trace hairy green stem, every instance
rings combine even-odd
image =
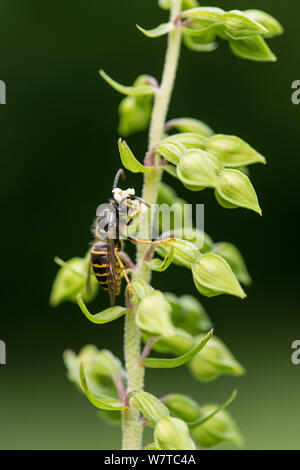
[[[175,79],[179,57],[181,41],[181,32],[177,29],[168,34],[168,43],[161,85],[155,96],[149,134],[149,149],[153,149],[162,139],[164,132],[164,126]],[[141,334],[139,329],[135,323],[135,313],[133,312],[126,316],[125,325],[125,336],[124,341],[125,359],[127,374],[128,392],[142,389],[144,384],[144,368],[139,366],[141,350]],[[140,449],[142,445],[142,426],[139,421],[139,412],[134,400],[130,400],[130,408],[123,412],[123,450],[129,450]],[[142,198],[151,206],[157,202],[158,191],[163,169],[158,166],[149,171],[145,174]],[[141,244],[137,248],[137,268],[133,278],[150,281],[151,272],[145,264],[144,259],[148,246]],[[170,14],[170,22],[174,20],[180,12],[182,0],[172,0],[172,6]],[[143,219],[140,224],[143,226]],[[156,158],[156,163],[159,163]]]

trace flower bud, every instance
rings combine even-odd
[[[59,270],[54,281],[49,301],[51,306],[56,306],[65,301],[76,302],[77,295],[81,293],[84,300],[88,302],[94,299],[98,290],[97,282],[91,282],[91,293],[87,294],[87,274],[88,264],[86,259],[77,257],[69,260],[65,263],[62,266]]]
[[[250,10],[246,10],[245,12],[249,18],[250,17],[253,20],[259,23],[266,28],[267,32],[263,33],[263,36],[269,38],[282,34],[284,30],[280,23],[273,17],[269,14],[263,11],[252,9]]]
[[[186,240],[176,239],[164,245],[167,248],[173,248],[173,255],[178,264],[183,265],[189,268],[195,264],[200,257],[200,253],[196,246],[192,243]]]
[[[119,131],[120,135],[124,136],[128,136],[136,132],[144,131],[148,126],[150,121],[152,106],[152,97],[149,95],[145,95],[143,96],[128,96],[124,98],[121,102],[119,106],[119,114],[120,118],[119,127]]]
[[[210,419],[192,430],[192,434],[193,438],[198,445],[208,448],[216,446],[224,442],[230,442],[239,446],[243,445],[243,440],[239,431],[235,423],[227,411],[222,410]],[[207,416],[215,410],[218,405],[210,404],[205,406],[201,407],[201,412],[203,413],[203,417]]]
[[[254,36],[262,34],[267,33],[267,29],[262,25],[249,17],[248,15],[241,11],[237,10],[234,10],[224,13],[223,17],[225,32],[226,30],[227,35],[233,39],[244,39],[250,36]]]
[[[175,165],[177,165],[179,162],[181,158],[186,152],[186,148],[182,143],[169,139],[167,139],[160,144],[159,144],[157,148],[157,152],[164,158],[171,163]]]
[[[192,268],[192,271],[195,284],[200,293],[208,297],[216,296],[222,294],[230,294],[242,298],[246,297],[246,295],[241,287],[228,263],[221,257],[213,253],[205,253]]]
[[[186,422],[189,423],[196,421],[200,415],[199,405],[194,400],[187,396],[180,394],[169,394],[163,398],[163,403],[165,404],[172,414]]]
[[[214,132],[208,125],[197,119],[191,118],[179,118],[168,121],[166,125],[167,131],[174,128],[180,132],[195,133],[205,137],[210,137]]]
[[[195,341],[193,337],[188,333],[184,330],[179,328],[174,328],[174,331],[172,335],[164,337],[160,339],[153,344],[152,349],[162,354],[168,354],[181,355],[187,352],[195,346]],[[143,339],[146,343],[151,337],[144,334]]]
[[[261,209],[259,205],[256,193],[248,177],[243,173],[237,170],[230,169],[226,169],[220,174],[216,189],[217,194],[228,203],[241,207],[247,208],[256,212],[261,215],[262,213]]]
[[[244,260],[239,250],[232,244],[224,242],[220,242],[213,245],[213,252],[219,255],[227,261],[237,278],[241,283],[247,286],[251,284],[252,280],[249,274]]]
[[[149,424],[154,426],[158,420],[165,416],[169,416],[169,411],[167,407],[157,398],[153,395],[142,390],[133,393],[133,396],[137,403],[139,409],[141,413],[146,419]]]
[[[233,53],[238,57],[245,59],[257,61],[270,62],[274,62],[277,60],[276,57],[270,49],[268,45],[260,35],[256,35],[245,39],[237,40],[229,40],[230,47]]]
[[[137,306],[141,301],[143,299],[153,293],[154,293],[154,290],[151,285],[149,285],[146,281],[142,280],[134,279],[131,283],[133,295],[133,304]]]
[[[212,326],[212,325],[204,308],[201,304],[196,298],[189,295],[184,295],[180,297],[176,297],[175,295],[170,293],[166,293],[165,296],[172,308],[171,316],[173,324],[177,327],[185,330],[192,335],[198,334],[204,331],[208,331]]]
[[[216,187],[218,183],[218,174],[222,171],[222,167],[216,158],[202,150],[198,149],[188,151],[180,161],[177,167],[177,174],[182,183],[189,189],[193,191],[199,191],[207,187]]]
[[[194,443],[190,436],[188,427],[182,420],[169,416],[165,416],[158,421],[155,427],[154,435],[156,447],[161,450],[195,450],[196,448]]]
[[[240,376],[244,374],[245,370],[235,359],[232,354],[222,341],[218,337],[213,336],[203,349],[189,362],[188,367],[193,376],[198,380],[205,382],[211,381],[222,375]],[[198,336],[197,340],[201,339],[203,335]]]
[[[170,319],[171,307],[160,291],[156,291],[149,295],[142,300],[139,305],[136,312],[136,323],[138,327],[147,332],[156,335],[165,337],[174,334],[175,329]]]
[[[199,52],[211,52],[215,50],[218,46],[217,42],[215,40],[215,30],[218,28],[213,28],[203,33],[197,33],[197,35],[186,33],[183,36],[184,43],[186,47],[194,51]]]
[[[182,144],[187,149],[205,149],[206,143],[206,138],[202,135],[197,133],[187,132],[183,132],[181,133],[175,134],[169,137],[168,138],[169,141],[173,141]]]
[[[120,361],[113,354],[106,350],[100,351],[93,345],[86,345],[81,350],[77,356],[72,350],[65,351],[63,357],[67,370],[67,377],[72,382],[80,389],[82,390],[80,378],[80,364],[82,363],[84,368],[87,385],[91,392],[96,395],[107,394],[111,396],[116,396],[116,390],[111,377],[115,377],[124,373],[122,369]],[[110,372],[108,368],[112,366],[112,371]]]
[[[207,143],[206,150],[217,158],[221,162],[224,167],[237,167],[257,163],[266,163],[265,158],[241,139],[235,136],[227,135],[217,134],[207,138]]]

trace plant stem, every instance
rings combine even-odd
[[[154,149],[163,137],[165,121],[174,84],[179,57],[181,41],[181,35],[180,30],[176,29],[168,35],[168,43],[161,85],[155,96],[149,134],[149,149]],[[127,373],[128,393],[134,390],[139,390],[143,388],[144,382],[144,368],[139,366],[141,350],[141,334],[139,329],[135,323],[135,311],[126,315],[125,326],[125,336],[124,340],[125,360]],[[123,412],[123,450],[130,450],[140,449],[142,445],[142,432],[143,428],[139,421],[139,412],[134,400],[130,399],[130,409]],[[142,198],[150,205],[157,203],[157,197],[163,169],[158,166],[150,170],[145,174]],[[147,251],[147,245],[141,244],[137,246],[137,267],[133,277],[136,279],[142,279],[148,282],[150,281],[151,272],[144,262],[144,258]],[[180,12],[182,0],[172,0],[172,5],[170,15],[170,22],[174,20]],[[156,157],[156,164],[160,163]],[[141,224],[143,227],[143,218],[142,216]],[[147,213],[143,216],[147,217]]]

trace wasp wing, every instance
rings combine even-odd
[[[112,206],[108,225],[107,238],[107,255],[109,267],[109,271],[108,288],[111,306],[114,306],[115,302],[117,286],[117,279],[116,264],[115,249],[117,236],[116,231],[117,230],[116,223],[116,212],[114,207]]]

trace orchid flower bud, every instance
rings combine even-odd
[[[215,336],[213,336],[207,345],[189,362],[188,367],[193,376],[198,380],[205,382],[211,381],[222,375],[227,375],[238,376],[243,375],[245,371],[243,367],[238,363],[229,350],[221,340]],[[197,338],[200,339],[202,335]]]
[[[172,417],[168,416],[165,416],[156,423],[154,434],[155,443],[157,448],[163,450],[195,450],[196,448],[194,443],[190,435],[188,427],[185,422],[177,418]]]

